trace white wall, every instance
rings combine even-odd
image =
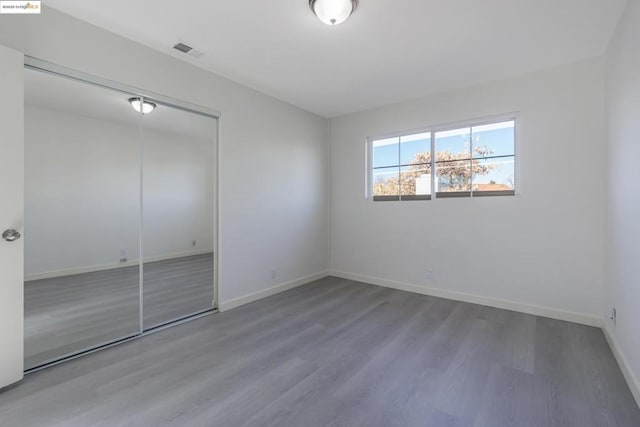
[[[601,321],[604,272],[604,102],[603,67],[601,59],[594,59],[512,79],[337,118],[331,120],[331,163],[332,191],[331,214],[331,270],[334,274],[397,287],[475,301],[599,325]],[[398,202],[373,202],[365,199],[365,137],[511,112],[519,112],[521,137],[521,194],[514,197],[490,197]],[[427,268],[434,269],[435,280],[427,280]]]
[[[140,140],[138,127],[35,107],[25,107],[25,278],[31,279],[118,266],[123,249],[130,263],[139,259],[139,225],[140,205],[139,196]],[[145,147],[144,167],[145,199],[145,260],[213,251],[213,179],[214,139],[205,140],[183,135],[146,129],[144,133]],[[196,240],[196,247],[192,247],[192,240]]]
[[[326,272],[328,264],[328,236],[327,120],[101,29],[46,7],[40,16],[0,16],[0,43],[35,57],[84,72],[221,111],[220,172],[219,299],[223,307],[250,295],[261,295],[276,285],[303,281]],[[271,279],[271,268],[277,269],[277,279]]]
[[[608,171],[607,254],[606,301],[604,309],[607,331],[612,338],[614,349],[637,401],[640,402],[640,311],[638,307],[640,300],[640,194],[637,187],[640,182],[640,169],[637,164],[640,157],[640,2],[630,0],[606,56],[607,105],[608,109]],[[610,311],[615,306],[617,313],[617,326],[610,319]]]

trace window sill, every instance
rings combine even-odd
[[[427,200],[431,200],[431,195],[405,195],[401,196],[373,196],[373,202],[383,201],[381,202],[390,201],[406,201]]]

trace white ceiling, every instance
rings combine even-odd
[[[310,11],[307,0],[112,0],[99,2],[83,0],[46,0],[49,6],[293,104],[326,117],[331,117],[415,98],[442,91],[501,79],[602,54],[606,48],[627,0],[360,0],[358,8],[350,19],[335,28],[322,24]],[[207,53],[197,60],[173,50],[172,46],[179,40]]]
[[[133,134],[137,134],[140,125],[139,121],[140,115],[131,106],[127,100],[134,95],[116,91],[43,72],[25,69],[25,105],[29,107],[35,107],[72,114],[108,122],[116,123],[130,127]],[[150,129],[156,131],[205,140],[210,140],[216,136],[217,122],[211,118],[162,105],[158,105],[152,113],[143,116],[143,130]]]

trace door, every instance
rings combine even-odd
[[[213,309],[214,291],[214,212],[215,152],[217,132],[217,119],[177,108],[158,102],[148,103],[156,107],[143,116],[142,138],[143,148],[143,261],[143,321],[145,331]]]
[[[23,72],[24,58],[22,54],[0,45],[0,131],[0,217],[0,233],[4,234],[0,242],[0,388],[21,380],[23,376],[23,241],[18,234],[23,232],[23,171],[24,167],[23,140]]]
[[[24,72],[24,222],[25,226],[24,247],[24,357],[26,371],[103,345],[137,335],[141,332],[139,256],[140,248],[140,115],[129,103],[130,94],[49,73],[27,68]]]

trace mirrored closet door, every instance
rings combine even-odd
[[[174,107],[169,104],[57,74],[26,68],[25,76],[25,369],[28,370],[142,334],[146,331],[211,310],[214,306],[215,158],[217,119],[209,115]]]
[[[212,306],[214,295],[212,284],[214,261],[213,251],[214,173],[214,141],[217,131],[217,121],[213,118],[155,103],[154,113],[145,114],[143,120],[143,242],[144,262],[143,271],[144,329],[147,330],[208,309]]]
[[[139,116],[130,108],[122,108],[122,93],[42,72],[26,69],[25,75],[25,365],[27,369],[104,343],[139,334],[140,283],[138,266],[140,222],[139,183],[140,179]]]

